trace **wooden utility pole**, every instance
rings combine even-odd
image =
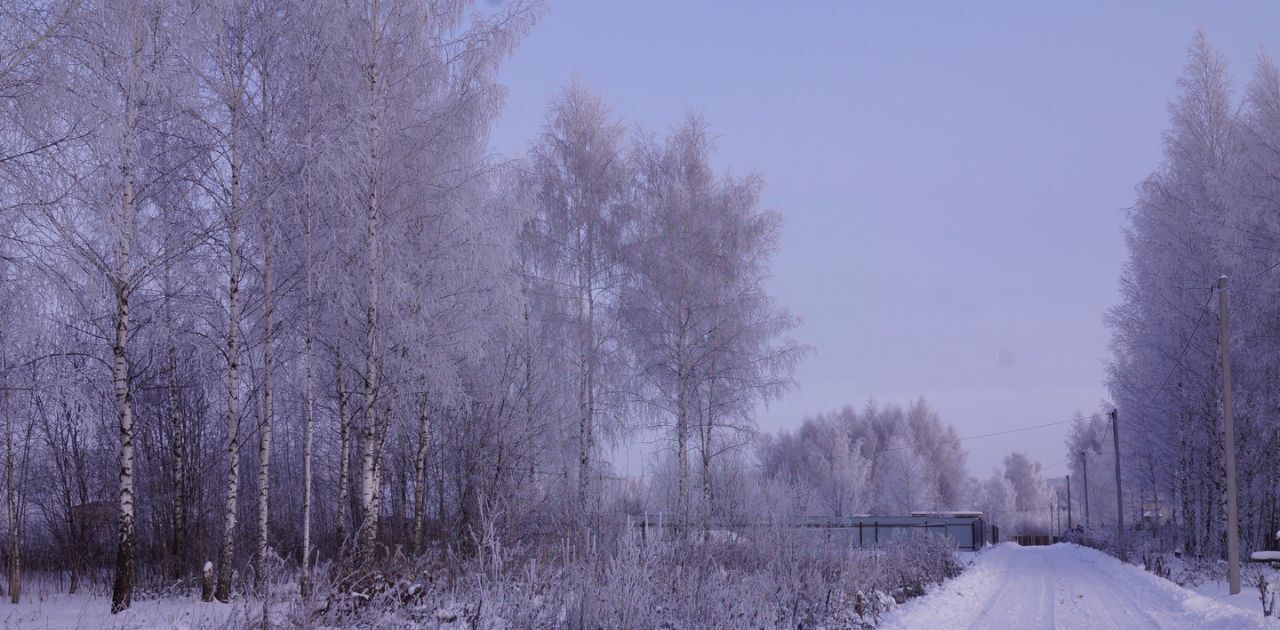
[[[1061,490],[1055,493],[1054,509],[1055,527],[1055,531],[1060,534],[1063,530],[1062,525],[1062,503]]]
[[[1223,275],[1218,280],[1220,315],[1220,340],[1221,348],[1224,426],[1224,442],[1227,494],[1227,515],[1228,571],[1229,591],[1232,596],[1241,592],[1239,559],[1239,539],[1235,457],[1235,441],[1232,408],[1229,338],[1228,299],[1227,276]]]
[[[1117,494],[1117,542],[1119,558],[1122,562],[1127,562],[1127,554],[1124,535],[1123,502],[1121,479],[1120,452],[1120,443],[1118,433],[1118,410],[1113,409],[1111,413],[1114,453]]]
[[[1084,498],[1084,526],[1087,530],[1089,526],[1089,509],[1088,488],[1087,465],[1086,451],[1081,451],[1080,454],[1082,462],[1083,474]]]
[[[1067,529],[1069,530],[1073,528],[1072,517],[1072,510],[1071,489],[1070,474],[1066,475],[1067,497]]]

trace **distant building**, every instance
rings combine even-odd
[[[983,518],[983,512],[974,510],[954,510],[948,511],[945,510],[941,511],[915,511],[911,512],[911,517],[951,518]]]
[[[1142,512],[1140,521],[1138,526],[1145,528],[1154,528],[1163,526],[1169,524],[1169,518],[1168,511],[1160,501],[1150,501],[1142,503]]]

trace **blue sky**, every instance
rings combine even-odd
[[[491,136],[495,151],[513,156],[538,133],[548,99],[574,75],[606,96],[629,127],[663,132],[687,111],[703,112],[719,136],[718,168],[739,173],[757,169],[767,181],[763,204],[785,216],[784,235],[774,266],[773,289],[779,301],[805,320],[795,335],[817,351],[797,370],[797,389],[759,413],[760,427],[796,426],[803,415],[867,401],[904,402],[922,395],[964,436],[1068,419],[1078,410],[1092,412],[1107,393],[1102,386],[1109,336],[1101,317],[1118,300],[1117,279],[1124,256],[1121,230],[1137,184],[1158,165],[1169,100],[1195,30],[1202,27],[1242,84],[1262,47],[1280,55],[1280,4],[1256,2],[887,3],[653,2],[561,1],[537,26],[502,72],[509,91],[506,112]],[[1025,450],[1049,467],[1063,460],[1065,426],[966,442],[972,472],[984,475],[1010,450]]]

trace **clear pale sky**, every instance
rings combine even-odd
[[[509,101],[492,138],[495,151],[514,156],[538,133],[548,99],[574,75],[606,96],[627,125],[663,132],[689,110],[703,112],[719,136],[718,167],[740,173],[758,169],[767,180],[763,204],[786,217],[772,288],[779,301],[804,320],[795,336],[817,350],[798,368],[796,389],[758,414],[762,429],[796,426],[804,415],[868,400],[903,402],[922,395],[964,436],[1068,419],[1078,410],[1092,413],[1106,395],[1102,382],[1110,337],[1101,317],[1118,300],[1117,281],[1124,255],[1121,228],[1136,185],[1158,165],[1169,100],[1194,32],[1200,27],[1229,61],[1238,85],[1246,80],[1260,47],[1280,55],[1280,2],[875,3],[644,1],[563,1],[556,3],[502,72]],[[1065,426],[966,442],[971,472],[984,476],[1011,450],[1025,450],[1060,476]]]

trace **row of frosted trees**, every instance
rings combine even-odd
[[[1164,135],[1164,162],[1140,185],[1126,234],[1129,256],[1121,277],[1122,302],[1107,317],[1114,336],[1109,385],[1119,411],[1126,509],[1161,512],[1157,522],[1170,521],[1181,545],[1191,553],[1217,556],[1225,552],[1225,486],[1217,282],[1220,274],[1230,277],[1230,332],[1239,490],[1241,539],[1246,550],[1269,547],[1280,524],[1280,377],[1276,357],[1280,355],[1280,195],[1280,70],[1266,54],[1260,54],[1238,98],[1225,63],[1200,34],[1189,50],[1186,66],[1178,82],[1182,94],[1170,105],[1170,125]],[[1106,429],[1094,429],[1103,439],[1084,440],[1088,458],[1109,449]]]
[[[609,440],[641,427],[658,430],[674,452],[676,490],[659,505],[686,528],[716,492],[712,467],[742,442],[757,404],[783,390],[802,350],[786,337],[794,322],[763,290],[780,218],[759,208],[760,178],[717,175],[710,165],[714,142],[701,118],[690,116],[664,136],[628,132],[599,98],[575,83],[550,104],[544,128],[526,156],[504,161],[489,153],[486,135],[504,100],[495,75],[542,10],[520,2],[482,9],[449,0],[278,1],[30,0],[0,7],[0,271],[0,411],[3,415],[8,584],[16,601],[24,567],[65,572],[73,590],[84,580],[113,580],[113,611],[129,607],[135,585],[187,579],[212,560],[218,600],[263,585],[280,558],[298,568],[304,594],[318,560],[370,567],[395,550],[466,549],[480,530],[530,540],[597,528],[619,512],[605,454]]]
[[[997,525],[1006,534],[1047,532],[1053,495],[1043,477],[1041,463],[1020,452],[1011,453],[985,480],[969,474],[963,440],[922,398],[905,407],[868,403],[862,411],[847,406],[837,411],[806,418],[795,431],[781,430],[758,441],[757,454],[765,487],[790,503],[783,512],[843,517],[860,514],[905,515],[920,511],[981,510],[988,524]]]
[[[914,511],[970,509],[976,505],[967,474],[967,455],[953,426],[946,425],[922,398],[907,407],[869,403],[861,412],[848,406],[834,412],[806,418],[795,431],[781,430],[774,436],[765,436],[758,448],[764,477],[784,485],[803,514],[849,516],[858,514],[907,515]]]

